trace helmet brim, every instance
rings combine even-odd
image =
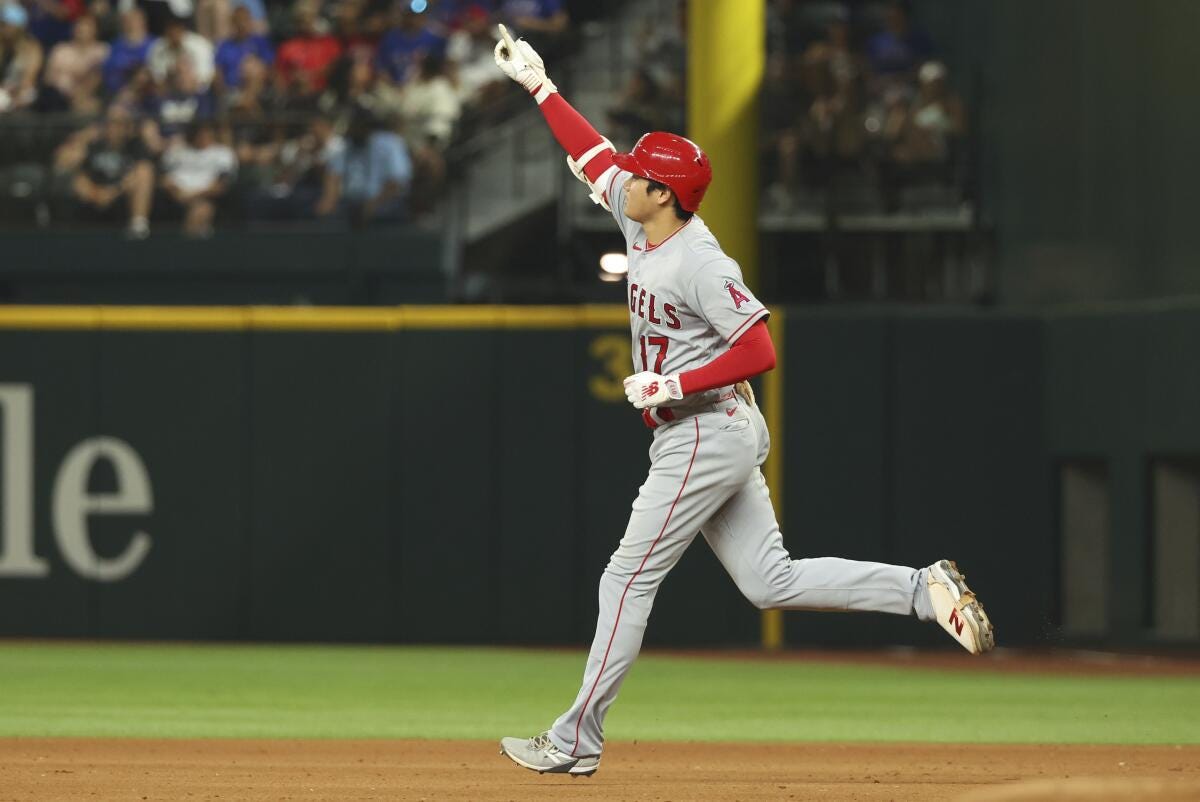
[[[632,153],[614,153],[612,156],[613,163],[620,169],[642,177],[647,177],[644,169]]]

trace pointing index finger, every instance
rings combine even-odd
[[[516,45],[505,25],[501,23],[498,25],[501,36],[510,53],[515,55],[516,51]]]

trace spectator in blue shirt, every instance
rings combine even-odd
[[[239,87],[241,82],[241,64],[248,56],[256,58],[268,67],[273,63],[274,54],[268,39],[264,36],[254,33],[254,20],[248,8],[244,5],[240,5],[235,8],[232,18],[233,35],[219,44],[216,50],[215,59],[218,75],[223,87],[230,88]]]
[[[81,0],[40,0],[25,3],[29,16],[28,30],[42,45],[47,53],[55,45],[71,38],[74,21],[86,11],[86,4]]]
[[[183,61],[170,73],[165,91],[147,98],[143,106],[143,112],[156,119],[162,136],[167,139],[177,138],[189,125],[210,120],[215,116],[215,106],[210,92],[199,86],[189,62]]]
[[[528,33],[552,36],[562,33],[567,27],[569,19],[562,0],[506,0],[502,3],[499,13],[500,20],[508,20],[523,36]]]
[[[405,9],[401,14],[399,25],[388,31],[379,44],[378,57],[380,70],[395,84],[403,84],[416,70],[418,62],[428,53],[444,53],[445,40],[428,27],[428,22],[424,15]]]
[[[357,110],[353,116],[344,141],[336,140],[330,143],[326,164],[325,184],[315,212],[321,217],[348,217],[352,224],[359,226],[374,222],[397,221],[404,218],[406,194],[413,176],[412,162],[405,142],[399,135],[383,128],[367,110]]]
[[[871,37],[867,43],[866,54],[875,76],[885,79],[898,79],[915,83],[916,69],[933,54],[933,43],[925,32],[912,29],[907,10],[902,2],[894,2],[887,8],[885,29]]]
[[[515,29],[544,57],[556,57],[570,45],[565,36],[569,21],[569,17],[562,0],[502,0],[497,15],[498,20]]]
[[[108,57],[102,68],[103,83],[106,91],[109,95],[115,94],[125,85],[135,72],[145,64],[147,54],[154,40],[148,35],[145,14],[140,8],[133,7],[120,16],[121,35],[113,41]]]

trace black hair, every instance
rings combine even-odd
[[[215,138],[217,131],[213,121],[206,118],[197,118],[188,123],[184,129],[186,142],[193,145],[199,133],[204,130],[209,131]]]
[[[693,217],[694,212],[684,209],[681,205],[676,193],[667,185],[646,177],[647,185],[647,194],[653,191],[658,190],[670,191],[672,194],[673,209],[677,218],[682,221],[687,221]]]

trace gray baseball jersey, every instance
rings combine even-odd
[[[688,396],[672,404],[670,413],[656,412],[649,474],[634,503],[626,530],[600,581],[598,623],[581,686],[573,705],[555,721],[549,737],[560,750],[575,756],[599,755],[603,747],[603,720],[640,648],[645,627],[658,587],[699,531],[744,595],[759,608],[878,611],[909,615],[920,605],[922,619],[933,616],[918,589],[922,577],[916,568],[832,558],[792,559],[785,548],[760,467],[771,447],[765,421],[756,406],[727,387]],[[700,367],[721,354],[768,311],[744,286],[739,266],[725,254],[698,215],[661,243],[647,243],[641,225],[624,216],[626,173],[612,167],[599,183],[626,238],[629,258],[628,293],[635,372],[677,373]]]
[[[627,280],[634,372],[651,371],[661,374],[677,374],[706,365],[720,355],[755,323],[768,317],[768,311],[745,286],[739,265],[724,253],[703,220],[696,215],[661,243],[648,243],[640,225],[623,217],[624,181],[629,174],[614,170],[608,193],[616,217],[626,235],[629,270]],[[672,401],[665,406],[690,406],[712,402],[731,391],[732,387],[714,389],[679,401]]]

